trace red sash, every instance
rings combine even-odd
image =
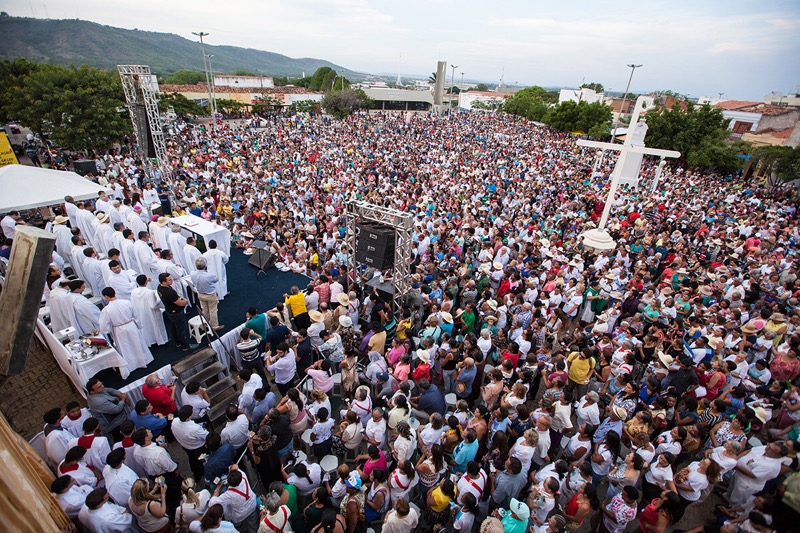
[[[88,450],[92,447],[93,440],[95,439],[95,435],[84,435],[78,438],[78,445]]]
[[[122,439],[121,443],[123,448],[128,448],[133,447],[134,443],[130,437],[126,437]]]
[[[66,474],[67,472],[71,472],[76,470],[80,467],[79,466],[76,462],[75,464],[68,466],[62,466],[58,469],[62,474]]]
[[[245,481],[246,493],[234,488],[229,488],[228,490],[237,494],[245,498],[246,502],[250,497],[249,484]]]
[[[466,479],[478,492],[479,493],[478,498],[480,500],[482,496],[483,492],[484,489],[478,486],[469,476],[470,475],[465,475]],[[479,474],[484,483],[484,487],[486,481],[484,472],[479,470]]]
[[[404,486],[400,483],[399,478],[396,472],[395,472],[393,476],[394,482],[398,485],[401,490],[405,491],[408,487],[410,484],[410,482]]]
[[[280,528],[276,527],[265,515],[263,522],[274,531],[278,532],[282,532],[284,530],[287,520],[287,512],[285,506],[281,506],[281,511],[283,512],[284,520],[284,525]],[[234,489],[229,489],[232,490]]]

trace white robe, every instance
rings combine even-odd
[[[188,268],[184,253],[186,244],[186,238],[179,232],[172,232],[169,236],[168,240],[169,244],[169,248],[173,253],[173,262],[182,266],[188,271]]]
[[[139,269],[137,272],[145,275],[151,279],[150,287],[155,288],[158,284],[158,275],[160,272],[158,266],[158,258],[145,241],[136,241],[133,246],[133,250],[135,254]]]
[[[96,220],[90,211],[81,208],[76,214],[76,222],[77,226],[80,230],[85,242],[90,246],[94,248],[97,240],[96,232],[92,221]]]
[[[127,218],[127,226],[133,233],[134,239],[138,240],[140,231],[148,231],[147,226],[135,212],[131,212]]]
[[[98,198],[95,202],[95,208],[96,212],[102,212],[106,214],[109,214],[112,208],[112,204],[110,199],[105,200]]]
[[[77,227],[77,213],[79,210],[75,203],[65,202],[65,208],[66,214],[69,219],[71,228]]]
[[[107,223],[101,223],[98,230],[98,238],[100,247],[97,251],[102,253],[107,254],[108,250],[114,247],[114,242],[113,238],[114,232],[113,228]]]
[[[149,223],[148,227],[150,235],[150,240],[154,249],[159,249],[163,248],[161,241],[161,236],[160,227],[155,220]]]
[[[57,224],[53,226],[52,231],[56,240],[56,249],[62,257],[64,257],[69,261],[72,247],[71,239],[72,237],[71,229],[63,224]]]
[[[189,290],[182,278],[187,275],[185,270],[171,261],[163,259],[158,259],[158,265],[159,271],[163,273],[168,273],[173,279],[173,283],[172,287],[179,295],[181,297],[188,300]]]
[[[65,430],[59,430],[51,430],[45,438],[45,451],[48,462],[53,468],[57,468],[59,464],[63,461],[66,454],[70,448],[69,444],[72,437],[70,433]]]
[[[160,249],[170,249],[169,238],[171,234],[171,230],[170,226],[166,225],[167,226],[159,226],[156,232],[158,236],[159,243],[161,244]]]
[[[120,251],[119,261],[122,265],[123,269],[127,269],[127,263],[122,250],[123,246],[124,238],[121,231],[113,231],[112,242],[113,247]]]
[[[73,244],[70,253],[70,262],[74,272],[77,277],[82,280],[86,281],[86,276],[85,272],[83,268],[83,263],[86,257],[83,253],[85,246],[77,246]]]
[[[90,510],[85,504],[78,513],[79,521],[86,529],[90,533],[125,533],[138,531],[133,522],[133,515],[127,512],[124,507],[119,506],[109,501],[104,503],[97,510]]]
[[[133,270],[141,274],[141,268],[136,255],[134,246],[136,241],[128,239],[123,239],[120,250],[126,269],[127,270]]]
[[[102,289],[106,287],[102,272],[102,263],[97,258],[85,257],[82,268],[85,276],[84,280],[91,289],[94,296],[101,296]]]
[[[56,287],[50,291],[50,299],[49,303],[50,311],[50,326],[53,332],[57,334],[58,332],[71,326],[70,311],[71,302],[69,298],[69,291],[64,288]]]
[[[124,270],[117,274],[109,270],[110,274],[108,282],[108,286],[114,289],[117,298],[130,301],[132,293],[137,286],[134,280],[132,280],[128,273]]]
[[[224,296],[228,293],[227,284],[227,277],[225,265],[228,263],[228,256],[223,252],[218,249],[212,249],[203,254],[203,257],[206,258],[208,270],[211,273],[217,276],[218,281],[217,286],[217,293],[220,301],[224,299]]]
[[[81,294],[71,293],[68,294],[70,305],[69,309],[71,325],[76,328],[79,335],[85,335],[100,329],[100,317],[101,313],[97,306],[93,304],[85,297]]]
[[[147,346],[167,344],[168,338],[162,314],[165,308],[160,298],[157,294],[155,290],[144,287],[137,287],[133,292],[130,300],[137,312],[141,327],[140,332]]]
[[[100,332],[113,334],[115,348],[127,363],[129,371],[145,367],[154,359],[140,332],[140,325],[135,307],[130,302],[118,299],[110,302],[103,310],[100,315]]]
[[[113,468],[106,464],[101,471],[104,479],[106,488],[112,500],[118,505],[124,507],[128,507],[128,500],[131,495],[131,488],[134,482],[138,480],[139,476],[129,467],[123,463],[117,468]]]
[[[123,211],[121,205],[119,208],[112,207],[109,212],[109,216],[112,227],[117,223],[121,223],[127,227],[127,216]]]
[[[92,440],[91,445],[84,457],[84,461],[89,465],[96,469],[98,472],[102,472],[104,467],[106,464],[106,457],[111,450],[111,447],[108,438],[101,436],[95,436]],[[71,439],[68,445],[70,449],[75,446],[79,445],[79,437]]]
[[[202,257],[202,255],[195,245],[187,244],[184,247],[184,256],[186,263],[182,265],[189,274],[197,270],[195,263],[196,259]]]

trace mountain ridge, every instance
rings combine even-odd
[[[175,34],[134,29],[130,30],[79,19],[37,19],[26,17],[2,16],[0,20],[0,59],[12,60],[21,58],[44,63],[67,65],[71,63],[84,64],[103,69],[115,69],[118,64],[148,64],[156,75],[164,76],[181,69],[203,71],[203,61],[198,43]],[[206,54],[213,54],[212,63],[215,72],[233,73],[238,70],[247,70],[257,73],[263,69],[264,75],[298,77],[304,73],[309,77],[318,68],[326,66],[342,72],[350,78],[362,78],[363,75],[323,59],[311,58],[293,58],[272,52],[228,45],[213,45],[205,44]]]

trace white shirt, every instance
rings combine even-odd
[[[460,505],[463,505],[463,496],[468,492],[473,494],[479,503],[486,487],[486,483],[487,477],[484,471],[480,470],[477,478],[473,479],[466,473],[458,480],[457,487],[458,496],[457,501]]]
[[[136,531],[133,525],[133,517],[124,508],[109,501],[103,504],[97,510],[90,510],[84,505],[79,512],[79,520],[90,533],[132,533]]]
[[[120,467],[115,469],[108,465],[105,466],[102,472],[106,488],[112,500],[120,506],[127,507],[127,503],[131,495],[131,488],[133,484],[139,477],[134,471],[123,463]]]
[[[576,413],[579,426],[586,423],[596,427],[600,424],[599,409],[597,403],[587,406],[587,402],[586,398],[582,398],[577,408]]]
[[[81,408],[79,419],[73,420],[66,415],[62,420],[60,425],[72,435],[77,438],[83,435],[83,431],[82,426],[85,421],[92,416],[87,408]]]
[[[302,462],[307,466],[308,476],[311,480],[311,481],[305,477],[299,477],[294,474],[290,475],[287,481],[288,484],[294,485],[297,489],[298,495],[305,496],[312,494],[315,489],[320,485],[322,471],[321,470],[321,466],[317,463],[308,463],[304,461]]]
[[[179,467],[172,459],[167,450],[153,443],[146,446],[140,446],[134,450],[134,455],[136,460],[142,467],[147,475],[151,476],[155,476],[174,471]]]
[[[175,438],[182,447],[187,450],[195,450],[204,446],[208,432],[207,430],[192,420],[182,421],[178,418],[174,418],[172,424],[172,431]]]
[[[230,487],[223,493],[216,497],[212,497],[208,503],[210,507],[216,504],[222,505],[224,510],[224,515],[226,519],[235,524],[243,522],[249,516],[257,510],[256,505],[256,495],[251,487],[245,474],[242,472],[242,481],[237,487]]]
[[[210,406],[208,402],[198,394],[188,394],[185,389],[181,391],[181,401],[182,405],[191,405],[193,408],[192,419],[196,419],[202,416],[202,412]]]
[[[16,221],[10,216],[5,216],[0,223],[4,235],[6,239],[13,239],[15,235],[15,231]]]
[[[223,443],[230,443],[235,449],[239,449],[247,443],[249,430],[249,422],[247,418],[244,414],[239,414],[236,420],[232,421],[227,421],[226,425],[220,432],[221,439]]]

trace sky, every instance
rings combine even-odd
[[[670,90],[693,97],[723,95],[724,99],[759,100],[774,91],[785,94],[800,84],[800,3],[796,0],[745,1],[725,0],[650,2],[620,0],[615,3],[578,0],[550,2],[527,0],[484,1],[466,0],[227,0],[223,2],[216,0],[0,0],[0,9],[12,15],[45,18],[79,18],[118,27],[173,33],[192,39],[191,32],[208,31],[207,43],[248,47],[280,53],[292,57],[313,57],[328,60],[358,72],[430,75],[439,60],[448,61],[448,77],[498,84],[502,77],[507,84],[577,87],[583,82],[601,82],[607,90],[624,91],[631,71],[627,64],[641,64],[631,82],[631,92]]]

